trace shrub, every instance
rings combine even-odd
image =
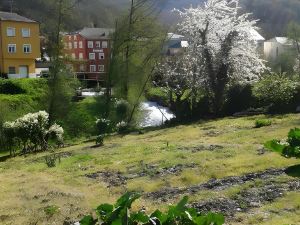
[[[224,107],[225,114],[227,114],[231,115],[237,112],[240,112],[248,109],[255,105],[256,99],[253,95],[252,90],[252,86],[248,84],[244,85],[237,84],[230,87],[227,93],[226,100]]]
[[[255,121],[255,128],[259,128],[267,126],[269,126],[273,123],[272,122],[271,120],[261,119],[259,119]]]
[[[265,77],[261,80],[254,86],[253,91],[255,95],[258,99],[260,103],[265,106],[270,106],[270,112],[286,112],[295,109],[295,106],[291,105],[293,99],[297,92],[297,88],[299,87],[299,83],[296,81],[289,78],[285,76],[276,74],[273,74]]]
[[[0,94],[12,94],[10,95],[19,94],[23,94],[27,92],[19,86],[19,85],[15,83],[11,80],[0,80]]]
[[[6,122],[3,124],[4,132],[8,140],[8,143],[12,143],[16,139],[23,144],[23,153],[34,151],[41,150],[46,150],[48,147],[48,140],[54,139],[58,142],[62,142],[63,138],[63,132],[64,134],[63,128],[56,124],[52,125],[48,130],[49,114],[44,111],[40,111],[36,113],[30,113],[23,116],[12,122]]]
[[[156,87],[154,88],[150,88],[146,91],[145,96],[149,101],[153,101],[158,103],[160,105],[164,106],[168,106],[169,104],[169,99],[170,97],[165,89],[161,87]]]
[[[56,159],[57,159],[55,155],[48,155],[50,156],[45,156],[45,162],[48,167],[51,168],[56,166]]]
[[[168,212],[164,213],[158,210],[149,215],[147,215],[144,211],[132,212],[131,207],[134,201],[138,199],[141,195],[134,193],[126,193],[113,205],[109,204],[105,204],[99,205],[96,209],[96,213],[99,218],[94,218],[90,215],[84,217],[80,222],[81,225],[92,225],[99,224],[106,225],[121,224],[134,225],[138,224],[143,225],[150,225],[154,224],[165,225],[184,224],[191,225],[220,225],[224,224],[224,217],[219,214],[209,213],[205,215],[198,213],[195,209],[187,207],[188,198],[184,197],[178,204],[174,206],[170,206]]]
[[[116,128],[118,133],[126,133],[124,132],[128,131],[128,129],[129,127],[127,122],[122,121],[118,123],[117,122]]]
[[[102,118],[103,119],[97,119],[96,122],[96,126],[98,134],[101,135],[109,133],[113,132],[112,131],[112,125],[110,120]]]
[[[104,135],[98,135],[96,138],[96,145],[98,145],[102,146],[104,143]]]
[[[125,100],[121,99],[122,100],[117,100],[116,103],[115,107],[116,115],[118,121],[125,120],[127,119],[129,113],[130,107],[129,103]]]
[[[281,141],[276,139],[266,142],[264,146],[268,149],[269,149],[275,152],[279,153],[283,156],[289,158],[293,157],[298,158],[300,158],[300,129],[298,128],[294,128],[296,129],[292,129],[289,131],[287,140]]]

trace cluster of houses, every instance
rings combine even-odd
[[[14,78],[33,78],[38,77],[44,71],[48,71],[50,63],[41,62],[41,52],[42,40],[39,29],[39,23],[15,13],[3,12],[0,11],[0,73],[1,77]],[[108,72],[112,45],[110,37],[114,30],[103,28],[84,28],[75,32],[63,34],[64,50],[67,65],[73,70],[76,77],[81,80],[104,82]],[[257,44],[257,49],[264,59],[268,61],[273,61],[278,59],[284,53],[295,50],[295,43],[285,37],[275,37],[269,40],[265,40],[256,30],[252,30],[253,38]],[[169,32],[167,41],[163,48],[162,53],[171,56],[177,54],[189,45],[187,37]],[[46,57],[46,61],[51,60]]]

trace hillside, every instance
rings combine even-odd
[[[285,138],[289,129],[299,125],[299,115],[285,115],[269,117],[273,122],[271,126],[257,129],[252,128],[256,119],[266,117],[262,116],[239,118],[228,118],[211,121],[203,121],[193,124],[145,132],[144,134],[133,134],[125,136],[113,136],[105,141],[104,147],[95,147],[93,142],[86,143],[57,150],[53,152],[41,153],[25,157],[20,156],[0,162],[0,178],[1,182],[0,195],[0,219],[3,224],[72,224],[100,203],[112,202],[127,190],[141,192],[143,197],[134,208],[145,206],[147,210],[152,210],[157,207],[163,209],[168,203],[175,202],[184,195],[189,195],[191,203],[201,211],[209,210],[220,211],[226,216],[227,224],[236,225],[241,224],[262,224],[267,225],[300,224],[300,209],[299,178],[292,177],[291,168],[285,172],[283,168],[299,164],[298,160],[285,158],[262,149],[262,143],[273,138]],[[45,156],[57,157],[56,167],[48,168],[46,164]]]
[[[64,20],[64,30],[69,31],[79,29],[85,26],[90,26],[109,27],[113,25],[115,20],[120,14],[122,8],[122,4],[113,5],[103,0],[83,0],[80,4],[76,6],[73,10]],[[41,23],[41,29],[43,33],[51,32],[52,27],[53,28],[56,21],[55,10],[54,4],[56,0],[51,0],[47,1],[43,0],[14,0],[13,11],[20,14],[35,20]],[[0,1],[0,10],[9,11],[10,7],[8,2],[8,0]]]
[[[275,35],[280,36],[284,35],[288,22],[293,21],[300,22],[300,2],[296,0],[241,0],[241,5],[245,11],[253,12],[253,17],[260,20],[258,25],[264,30],[263,34],[268,38]],[[65,30],[75,30],[83,27],[84,26],[92,26],[109,27],[114,25],[115,19],[123,13],[126,9],[128,2],[124,0],[116,0],[112,1],[100,0],[83,0],[74,10],[72,14],[65,21]],[[44,1],[46,0],[14,0],[14,11],[41,22],[43,32],[53,24],[55,18],[53,15],[53,3],[55,0]],[[203,0],[165,0],[160,2],[161,16],[164,22],[173,24],[179,19],[170,11],[175,8],[182,8],[196,5],[203,2]],[[0,1],[0,10],[9,10],[8,0]]]

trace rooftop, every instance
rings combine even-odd
[[[267,41],[270,42],[277,42],[283,45],[293,45],[293,41],[289,39],[286,37],[275,37]]]
[[[36,23],[36,21],[29,19],[25,17],[19,15],[15,13],[6,12],[0,11],[0,20],[3,21],[12,21],[23,22],[32,23]]]
[[[88,28],[86,27],[74,33],[80,34],[80,35],[88,39],[97,39],[108,38],[114,31],[114,29],[110,28]]]
[[[250,32],[252,36],[252,38],[256,41],[265,41],[265,39],[257,30],[253,29],[251,29]]]
[[[173,33],[168,33],[167,36],[168,40],[177,40],[185,38],[183,37],[185,36]]]

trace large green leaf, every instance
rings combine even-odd
[[[107,220],[105,219],[110,216],[113,211],[114,207],[113,205],[107,204],[103,204],[99,205],[96,209],[96,212],[99,217],[103,220]]]
[[[131,222],[135,222],[148,223],[150,218],[149,217],[149,216],[142,212],[136,212],[138,213],[134,213],[130,215],[130,220]]]
[[[212,213],[208,213],[208,214],[204,216],[200,216],[193,221],[198,225],[220,225],[224,224],[225,220],[223,216],[224,215]]]
[[[79,223],[81,224],[79,225],[95,225],[97,221],[93,219],[94,218],[90,215],[87,216],[85,216],[82,220],[81,219]]]
[[[118,199],[116,204],[115,207],[119,207],[124,208],[124,207],[131,208],[132,203],[136,200],[141,197],[141,195],[137,193],[128,192],[126,193]]]
[[[156,210],[155,212],[151,214],[150,218],[152,218],[154,220],[158,219],[160,223],[161,224],[165,223],[167,221],[168,217],[167,215],[163,213],[159,210]]]

